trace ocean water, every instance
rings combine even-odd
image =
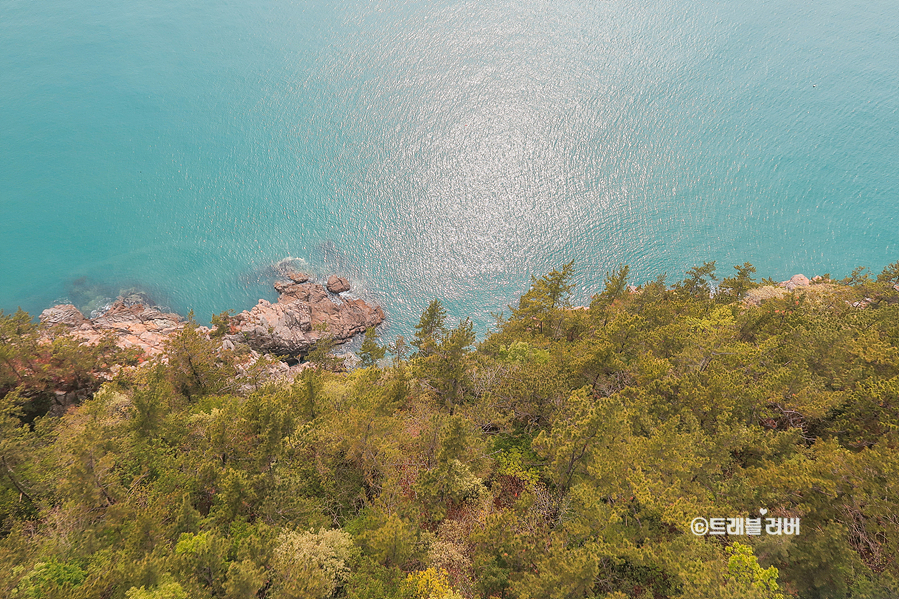
[[[424,1],[344,0],[96,0],[92,2],[0,0],[0,309],[38,311],[63,298],[91,309],[128,286],[147,290],[161,303],[206,322],[214,311],[249,308],[260,297],[271,298],[275,265],[286,259],[321,275],[334,272],[351,277],[357,293],[386,307],[389,332],[408,334],[428,300],[441,298],[454,318],[472,315],[480,331],[527,287],[530,278],[574,258],[579,302],[599,289],[606,271],[628,263],[638,284],[665,273],[674,281],[693,265],[716,259],[722,274],[749,260],[761,275],[781,280],[795,273],[845,275],[858,264],[877,270],[899,258],[899,7],[895,0],[772,0],[752,2],[697,0],[566,0]]]

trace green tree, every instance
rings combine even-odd
[[[85,581],[86,573],[81,567],[73,563],[59,562],[54,559],[38,562],[29,573],[25,575],[18,585],[18,589],[21,595],[29,599],[53,599],[67,597],[79,586]]]
[[[315,369],[307,368],[302,371],[300,376],[296,378],[292,387],[291,392],[292,401],[300,413],[305,419],[314,420],[319,414],[320,405],[323,399],[323,390],[324,384],[322,375]]]
[[[624,265],[617,271],[613,273],[606,273],[603,291],[594,297],[590,305],[591,310],[605,310],[626,293],[628,284],[629,269],[629,265]]]
[[[227,579],[224,585],[227,599],[256,599],[259,592],[267,582],[266,571],[250,560],[241,560],[230,563],[227,574]]]
[[[211,323],[214,328],[210,335],[219,338],[231,332],[232,320],[234,316],[234,309],[221,312],[220,314],[213,314],[211,318]]]
[[[719,280],[715,277],[716,261],[702,263],[704,265],[694,267],[687,271],[687,277],[675,286],[678,291],[686,295],[699,299],[708,299],[711,292],[710,282]]]
[[[104,380],[111,377],[110,369],[113,364],[132,365],[136,363],[136,352],[122,350],[116,346],[111,336],[104,337],[97,344],[85,344],[71,336],[63,325],[51,328],[33,323],[26,312],[18,310],[14,315],[5,315],[0,310],[0,397],[17,388],[21,401],[21,418],[29,423],[50,412],[58,415],[73,405],[97,391]]]
[[[412,562],[420,551],[421,530],[413,523],[396,513],[386,514],[379,511],[371,510],[366,513],[364,517],[356,523],[362,527],[357,536],[366,554],[378,563],[387,567],[406,566]]]
[[[372,326],[366,330],[363,342],[357,354],[360,358],[362,367],[367,368],[376,365],[378,361],[386,356],[387,348],[380,346],[377,342],[377,332]]]
[[[139,587],[133,587],[126,592],[126,599],[188,599],[188,595],[179,583],[175,582],[168,582],[148,589],[143,586]]]
[[[877,282],[892,285],[899,284],[899,261],[887,265],[877,277]]]
[[[564,492],[569,489],[578,475],[584,472],[593,459],[593,447],[600,442],[608,444],[618,436],[610,433],[609,429],[618,428],[623,424],[625,413],[612,399],[595,400],[586,387],[575,391],[569,397],[563,410],[554,423],[550,431],[541,431],[533,443],[535,450],[549,461],[547,474],[551,476],[552,482]]]
[[[318,369],[338,372],[344,370],[343,360],[333,355],[332,350],[336,347],[336,342],[332,335],[324,333],[315,343],[311,350],[305,355],[305,361],[312,364]]]
[[[468,319],[464,319],[458,326],[447,333],[441,341],[433,360],[432,379],[437,390],[443,398],[445,403],[452,413],[455,406],[462,402],[464,391],[464,385],[467,379],[465,358],[471,345],[475,342],[476,337],[473,328],[473,323]]]
[[[230,550],[230,544],[227,539],[211,531],[207,531],[199,534],[183,533],[175,546],[176,562],[183,576],[199,589],[204,589],[216,594],[222,594],[225,575],[228,568],[227,556]]]
[[[860,266],[852,270],[849,276],[843,280],[843,284],[857,287],[866,285],[872,282],[871,276],[866,267]]]
[[[448,579],[447,571],[443,570],[439,571],[433,568],[428,568],[427,570],[415,572],[408,575],[406,580],[406,584],[414,599],[463,599],[463,595],[454,589]]]
[[[398,335],[395,340],[395,341],[387,345],[387,352],[394,357],[394,362],[396,366],[400,366],[403,362],[409,349],[403,336]]]
[[[186,324],[180,332],[168,338],[165,344],[165,352],[168,359],[168,375],[173,387],[191,402],[199,396],[223,393],[235,387],[236,370],[232,353],[222,349],[219,340],[208,339],[197,330],[197,326],[191,313]]]
[[[446,312],[440,301],[435,298],[428,306],[422,314],[418,324],[415,327],[416,333],[411,344],[418,349],[418,355],[422,357],[427,357],[435,353],[438,345],[446,332],[445,323]]]
[[[14,391],[0,397],[0,492],[0,518],[5,519],[12,516],[26,517],[33,516],[38,506],[39,495],[29,475],[33,475],[33,461],[36,456],[35,446],[36,436],[29,426],[21,422],[21,397]]]
[[[731,546],[727,548],[728,557],[728,568],[731,578],[728,585],[744,589],[748,587],[755,592],[753,596],[759,599],[784,599],[784,595],[779,592],[780,588],[777,582],[778,570],[774,565],[764,570],[760,565],[750,546],[737,542]]]
[[[750,262],[746,262],[741,266],[735,264],[736,275],[732,277],[724,278],[718,288],[718,293],[715,297],[719,297],[727,301],[738,300],[742,298],[749,290],[758,286],[753,280],[751,275],[756,272],[755,268]]]
[[[521,297],[517,308],[511,308],[513,319],[526,323],[534,323],[540,332],[551,332],[557,336],[562,319],[558,317],[560,309],[568,307],[571,291],[574,286],[571,280],[574,274],[574,261],[572,260],[539,279],[532,276],[530,289]]]
[[[274,565],[273,597],[280,599],[326,599],[335,596],[338,591],[349,580],[351,562],[355,560],[358,552],[351,536],[343,531],[322,529],[317,532],[284,532],[278,537],[273,559]]]

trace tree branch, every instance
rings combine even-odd
[[[32,497],[25,490],[19,483],[14,476],[12,470],[8,464],[6,460],[5,456],[0,456],[0,460],[2,463],[10,480],[15,487],[29,502],[33,504],[35,503]]]

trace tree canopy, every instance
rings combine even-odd
[[[408,356],[402,337],[383,345],[372,328],[359,349],[362,367],[346,372],[323,347],[292,379],[268,376],[269,361],[251,369],[249,352],[190,326],[171,339],[164,357],[150,359],[117,349],[111,340],[87,347],[18,313],[0,317],[0,596],[23,598],[183,599],[386,598],[572,598],[871,599],[899,596],[899,294],[896,263],[876,277],[860,270],[839,283],[828,277],[792,291],[758,284],[747,262],[714,288],[715,262],[705,262],[671,287],[660,279],[632,287],[628,267],[612,268],[588,307],[571,307],[573,262],[533,280],[508,319],[478,343],[471,320],[452,315],[435,299],[423,312]],[[722,534],[693,534],[697,517],[716,527]],[[747,532],[756,518],[760,533]]]

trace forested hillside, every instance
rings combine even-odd
[[[165,358],[149,360],[108,343],[88,347],[33,323],[26,313],[0,316],[0,596],[20,598],[206,599],[367,598],[441,599],[460,598],[882,598],[899,596],[899,262],[873,278],[860,269],[839,283],[827,277],[792,291],[758,284],[749,263],[716,280],[714,263],[706,263],[675,284],[660,280],[632,289],[627,268],[611,273],[588,307],[570,307],[572,263],[533,281],[529,291],[497,321],[496,331],[478,344],[470,322],[450,317],[437,300],[425,309],[414,339],[378,340],[372,330],[359,352],[363,367],[344,373],[321,346],[295,381],[269,379],[264,364],[247,366],[248,349],[224,350],[216,332],[204,337],[192,324],[169,340]],[[798,523],[799,529],[754,533],[731,526],[755,518]],[[695,519],[730,519],[723,534],[693,534]]]

